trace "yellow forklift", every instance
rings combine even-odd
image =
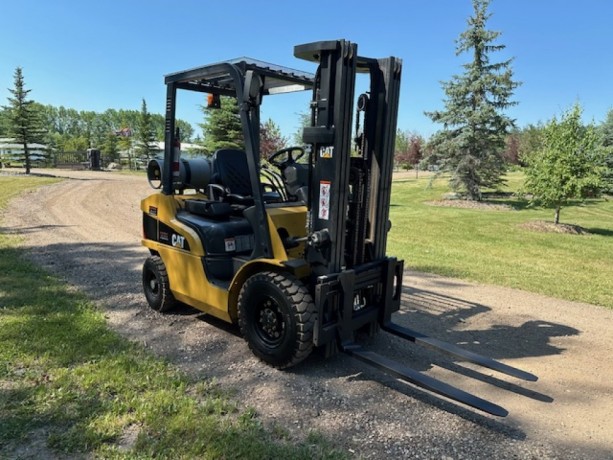
[[[288,368],[305,359],[318,346],[328,355],[341,351],[405,381],[494,415],[506,416],[507,410],[363,348],[355,341],[359,332],[373,333],[383,331],[521,379],[535,381],[536,376],[392,323],[392,314],[400,308],[404,262],[386,254],[395,137],[402,62],[394,57],[378,59],[359,56],[357,45],[343,39],[297,45],[293,55],[317,66],[314,74],[244,58],[213,64],[167,75],[164,160],[152,160],[148,166],[148,182],[161,190],[142,201],[144,244],[151,254],[142,267],[145,297],[152,308],[164,312],[181,302],[228,322],[237,323],[253,354],[276,368]],[[244,150],[220,149],[209,158],[181,159],[180,135],[175,125],[177,90],[207,93],[209,108],[219,107],[223,95],[237,100],[244,139]],[[270,96],[295,91],[311,91],[310,124],[303,131],[303,146],[284,149],[271,155],[266,166],[260,164],[260,105]],[[362,73],[368,80],[368,90],[356,97],[356,76]]]

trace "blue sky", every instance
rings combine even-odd
[[[444,95],[439,83],[462,71],[461,64],[469,59],[468,55],[455,56],[455,40],[466,27],[466,20],[472,11],[471,0],[408,0],[283,2],[264,0],[223,2],[168,0],[131,1],[3,0],[0,33],[0,104],[5,104],[16,66],[22,66],[31,98],[44,104],[62,105],[80,110],[104,111],[108,108],[140,109],[141,99],[145,98],[151,112],[162,113],[165,94],[163,79],[165,74],[235,57],[246,56],[307,71],[314,71],[313,64],[293,58],[293,45],[320,40],[345,38],[359,44],[359,54],[371,57],[398,56],[404,61],[398,128],[416,131],[428,136],[438,129],[422,112],[442,108]],[[491,56],[496,61],[514,57],[515,78],[524,84],[516,90],[515,99],[519,103],[508,112],[520,126],[548,120],[576,102],[583,104],[585,121],[601,122],[613,105],[613,0],[492,0],[489,28],[503,33],[498,42],[507,46],[505,51]],[[298,97],[281,96],[265,100],[264,117],[272,117],[288,136],[297,129],[296,113],[305,111],[308,95]],[[195,125],[203,119],[197,107],[203,98],[183,97],[179,115]]]

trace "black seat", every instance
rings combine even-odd
[[[242,150],[230,149],[221,149],[216,151],[213,157],[213,182],[223,186],[228,190],[227,198],[229,202],[242,205],[249,206],[253,205],[254,203],[246,153]],[[264,202],[277,201],[281,198],[277,192],[264,192],[263,196]]]
[[[214,171],[214,181],[222,185],[229,190],[229,194],[244,196],[251,196],[252,192],[246,155],[244,151],[232,149],[221,149],[216,151],[213,157]]]

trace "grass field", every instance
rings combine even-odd
[[[566,299],[591,303],[613,308],[613,200],[596,199],[562,208],[560,222],[578,225],[588,230],[590,235],[577,235],[550,233],[537,233],[521,228],[520,224],[535,220],[553,220],[553,210],[527,207],[527,202],[516,198],[496,199],[491,202],[513,206],[513,210],[499,211],[432,206],[424,203],[431,200],[439,200],[448,190],[445,178],[437,179],[432,187],[428,187],[429,177],[414,178],[411,174],[393,183],[391,217],[393,224],[388,245],[388,253],[404,259],[407,268],[480,282],[518,288]],[[508,175],[508,185],[503,191],[516,191],[523,182],[523,174],[516,172]]]
[[[273,458],[307,459],[320,458],[344,458],[343,454],[332,447],[320,433],[310,432],[302,443],[291,439],[283,426],[262,426],[253,410],[241,408],[221,386],[211,381],[196,381],[109,330],[102,314],[79,293],[72,291],[52,277],[21,258],[18,238],[1,232],[0,241],[0,458],[49,458],[64,453],[107,458],[245,458],[252,459]],[[4,208],[9,198],[32,187],[50,183],[54,180],[23,177],[0,177],[0,210]]]

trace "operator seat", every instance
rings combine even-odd
[[[231,149],[221,149],[216,151],[213,157],[213,171],[212,182],[221,185],[229,191],[225,198],[231,203],[241,205],[250,206],[254,204],[248,166],[247,157],[245,152],[241,150]],[[280,201],[280,195],[276,192],[263,192],[263,198],[265,202]]]

